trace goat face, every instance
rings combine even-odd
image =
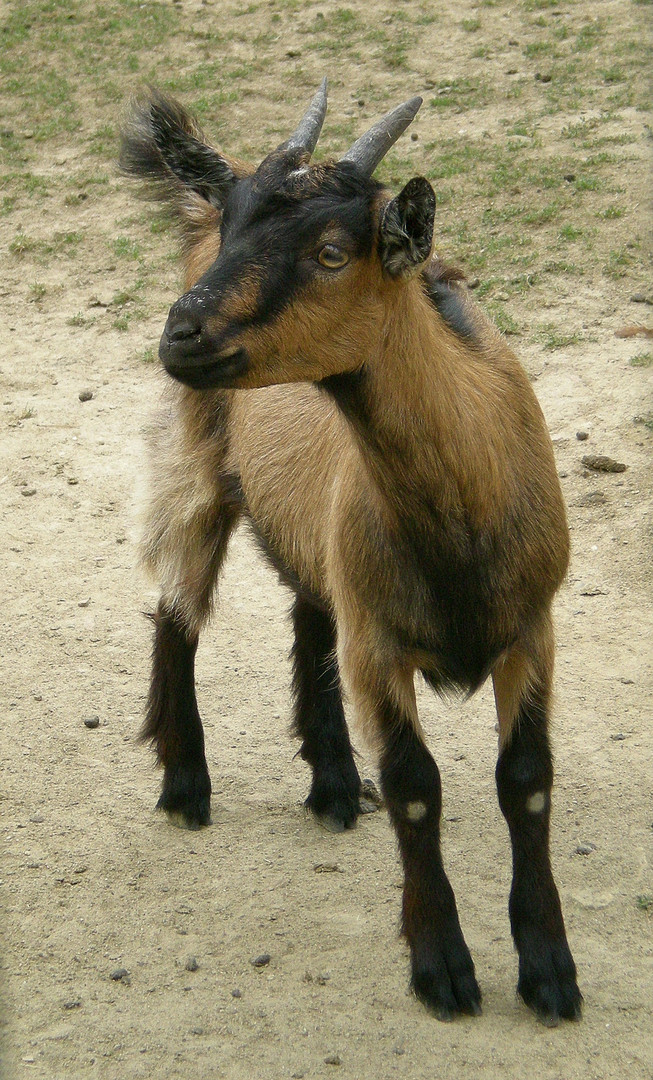
[[[284,145],[268,156],[253,174],[238,177],[216,167],[217,182],[211,196],[221,210],[219,254],[213,263],[172,307],[160,344],[160,357],[169,374],[193,388],[254,387],[304,380],[315,381],[362,366],[372,325],[381,327],[388,302],[388,290],[400,288],[405,277],[421,269],[430,255],[436,197],[426,179],[413,178],[394,200],[354,159],[312,166],[306,148]]]

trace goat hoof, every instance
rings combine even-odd
[[[411,981],[411,989],[416,996],[436,1018],[442,1022],[450,1022],[459,1014],[475,1016],[481,1015],[481,993],[474,974],[452,978],[447,975],[443,978],[440,973],[435,974],[429,971],[415,973]]]
[[[319,825],[327,831],[331,833],[342,833],[348,828],[354,827],[351,825],[346,825],[344,821],[329,814],[314,814],[315,818]]]
[[[315,784],[305,802],[306,808],[310,810],[321,825],[330,832],[341,832],[355,827],[357,818],[360,811],[358,790],[354,793],[349,793],[342,784],[335,788]]]
[[[532,946],[528,955],[520,959],[520,970],[517,990],[524,1003],[534,1012],[541,1023],[548,1027],[556,1027],[561,1019],[576,1021],[581,1019],[583,998],[576,981],[576,971],[574,962],[566,941],[546,942],[536,951]]]
[[[172,769],[166,769],[162,791],[156,808],[165,811],[170,822],[175,826],[195,831],[211,823],[210,808],[211,784],[207,771],[186,765],[180,765]]]
[[[418,998],[438,1020],[449,1023],[458,1014],[477,1016],[481,1014],[481,992],[476,979],[473,961],[462,935],[430,950],[430,955],[414,956],[411,989]]]

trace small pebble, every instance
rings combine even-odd
[[[79,395],[78,395],[80,402],[84,402],[88,401],[92,399],[94,395],[93,391],[87,388],[80,390]]]
[[[198,970],[199,966],[198,962],[195,956],[189,956],[185,963],[185,970],[190,972],[194,972]]]
[[[99,725],[100,721],[99,716],[93,716],[84,719],[84,724],[86,728],[91,729],[96,729]]]
[[[564,175],[563,179],[568,182],[574,182],[576,179],[576,174],[572,173],[569,173]]]
[[[647,296],[643,293],[634,293],[630,298],[630,302],[641,303],[651,305],[653,304],[653,300]]]
[[[251,964],[256,967],[259,968],[266,966],[270,963],[271,959],[271,955],[267,953],[264,953],[251,960]]]
[[[620,732],[611,735],[610,737],[612,741],[623,741],[627,738],[626,734]]]
[[[127,969],[120,967],[111,972],[110,979],[114,981],[129,981],[129,973]]]
[[[39,814],[36,814],[29,818],[30,822],[35,823],[43,823],[45,820],[44,816]]]
[[[342,1065],[342,1060],[338,1054],[330,1054],[325,1057],[324,1062],[329,1065],[340,1066]]]
[[[231,996],[236,999],[238,999],[242,998],[242,991],[238,988],[234,988],[231,992]]]
[[[81,1007],[81,1000],[75,999],[63,1003],[63,1009],[70,1010]]]
[[[36,487],[22,487],[21,490],[21,494],[26,497],[32,496],[36,494]]]
[[[581,855],[586,856],[592,853],[596,849],[596,845],[589,843],[582,843],[577,845],[575,849],[575,853]]]
[[[195,1027],[191,1029],[191,1033],[195,1035],[200,1036],[204,1035],[204,1029],[201,1027]]]
[[[589,433],[581,430],[576,432],[576,439],[579,441],[586,441],[589,437]]]
[[[90,597],[89,597],[84,600],[80,601],[79,601],[77,606],[81,608],[85,608],[89,606],[90,602]]]

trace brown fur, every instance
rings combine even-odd
[[[194,656],[232,530],[241,515],[249,519],[272,561],[296,591],[294,664],[295,730],[314,775],[307,806],[348,828],[357,820],[360,786],[342,710],[338,673],[365,734],[379,749],[381,784],[404,864],[403,930],[411,949],[413,990],[440,1017],[479,1012],[481,996],[440,854],[441,780],[419,724],[414,681],[416,670],[436,689],[473,691],[492,675],[499,726],[498,795],[512,838],[511,927],[520,958],[519,993],[547,1021],[579,1018],[581,1001],[547,850],[552,769],[547,729],[553,667],[552,599],[567,570],[569,544],[564,508],[545,420],[525,374],[503,339],[470,298],[459,272],[429,253],[435,195],[425,179],[413,178],[396,199],[330,165],[298,171],[291,160],[285,182],[295,200],[336,191],[347,207],[340,218],[283,215],[270,231],[269,215],[284,181],[282,151],[265,158],[254,185],[246,183],[226,206],[225,259],[219,260],[218,211],[199,206],[205,160],[221,185],[221,163],[201,151],[189,210],[192,228],[185,230],[186,296],[172,308],[161,353],[172,374],[201,390],[172,385],[169,409],[151,430],[152,482],[142,546],[143,560],[161,586],[145,733],[166,769],[159,805],[194,828],[209,823],[211,791],[193,679]],[[311,219],[292,260],[257,263],[256,254],[274,241],[292,244],[296,222]],[[351,257],[334,273],[319,265],[322,244],[338,244]],[[288,284],[282,303],[270,303],[270,292]],[[134,144],[132,160],[149,162],[153,157]]]

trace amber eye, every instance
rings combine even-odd
[[[349,256],[344,250],[333,244],[326,244],[320,250],[317,255],[317,261],[324,267],[330,269],[338,269],[344,266],[349,260]]]

